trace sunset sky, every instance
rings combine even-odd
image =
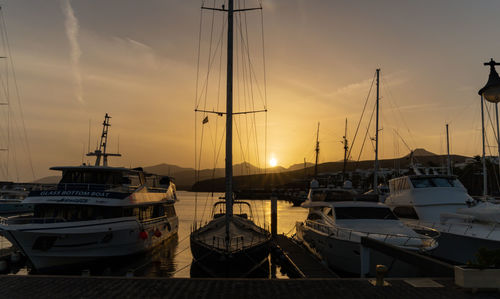
[[[312,162],[316,127],[320,121],[321,163],[343,159],[342,139],[346,117],[349,123],[348,138],[353,136],[376,68],[381,68],[382,81],[380,157],[387,158],[405,155],[408,151],[401,141],[395,142],[396,128],[410,148],[423,148],[436,153],[445,153],[445,123],[449,123],[453,154],[474,155],[481,153],[480,116],[480,99],[476,92],[487,82],[489,69],[481,64],[492,58],[500,60],[499,17],[500,1],[439,1],[375,1],[263,0],[268,112],[268,157],[273,156],[278,164],[286,167],[307,160]],[[82,162],[82,152],[87,150],[89,119],[91,123],[91,150],[95,149],[102,119],[106,112],[112,116],[109,149],[116,152],[119,141],[122,158],[112,160],[111,164],[136,167],[165,163],[194,167],[194,107],[201,0],[170,0],[87,0],[83,1],[51,0],[3,0],[2,6],[24,111],[24,117],[36,179],[52,174],[47,168],[57,165],[76,165]],[[31,170],[19,164],[19,180],[32,180]],[[361,159],[372,159],[374,151],[368,143]],[[19,149],[18,159],[27,160]],[[357,159],[359,147],[350,158]],[[371,101],[366,111],[371,112],[373,105]],[[495,142],[491,136],[489,142],[492,147]],[[255,1],[246,0],[250,7]],[[493,155],[498,149],[490,147]]]

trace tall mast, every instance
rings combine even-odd
[[[451,175],[451,161],[450,157],[449,140],[449,135],[448,124],[446,124],[446,132],[447,150],[447,175]]]
[[[347,132],[347,119],[346,117],[345,126],[345,133],[343,137],[344,151],[344,159],[342,177],[342,181],[345,181],[346,177],[346,168],[348,156],[347,158],[348,149]]]
[[[226,246],[229,246],[229,242],[230,238],[229,233],[229,224],[233,214],[232,203],[233,199],[232,182],[233,171],[232,166],[232,128],[233,100],[232,96],[233,88],[233,17],[234,11],[233,0],[228,0],[228,24],[227,47],[227,82],[226,97],[227,95],[226,104],[226,150],[225,173],[225,177],[226,191],[225,195],[226,203],[226,212],[225,216],[226,220]]]
[[[481,96],[481,110],[482,130],[482,159],[483,179],[483,197],[486,198],[487,194],[487,172],[486,165],[485,144],[485,137],[484,116],[484,101],[482,93]]]
[[[318,170],[318,165],[319,147],[319,129],[320,123],[318,122],[317,135],[316,146],[315,153],[316,151],[315,163],[314,176],[315,180],[317,178]]]
[[[378,159],[378,144],[379,122],[379,81],[380,69],[376,69],[376,78],[377,76],[376,84],[377,88],[376,89],[376,124],[375,145],[375,157],[374,174],[373,189],[378,195],[378,188],[377,190],[378,182],[378,170],[379,166]]]

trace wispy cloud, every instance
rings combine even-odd
[[[78,19],[75,17],[73,9],[71,5],[70,0],[62,0],[61,4],[62,8],[65,18],[65,24],[66,34],[68,38],[70,46],[70,53],[72,69],[75,83],[75,89],[76,97],[79,102],[84,103],[83,98],[82,77],[80,69],[80,58],[82,54],[78,40],[79,26]]]

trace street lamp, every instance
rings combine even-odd
[[[500,134],[499,125],[498,108],[498,104],[500,101],[500,77],[496,71],[495,66],[500,64],[491,59],[490,62],[485,62],[484,65],[486,66],[490,66],[490,72],[488,80],[485,86],[478,91],[478,93],[481,97],[481,104],[482,126],[482,132],[483,154],[482,160],[483,164],[483,196],[486,197],[487,193],[487,177],[485,159],[485,137],[484,120],[483,99],[495,104],[496,117],[497,133],[498,154],[499,169],[500,171]]]

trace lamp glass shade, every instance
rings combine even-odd
[[[486,88],[483,92],[483,97],[488,101],[493,103],[497,103],[500,102],[500,85],[497,85]]]

